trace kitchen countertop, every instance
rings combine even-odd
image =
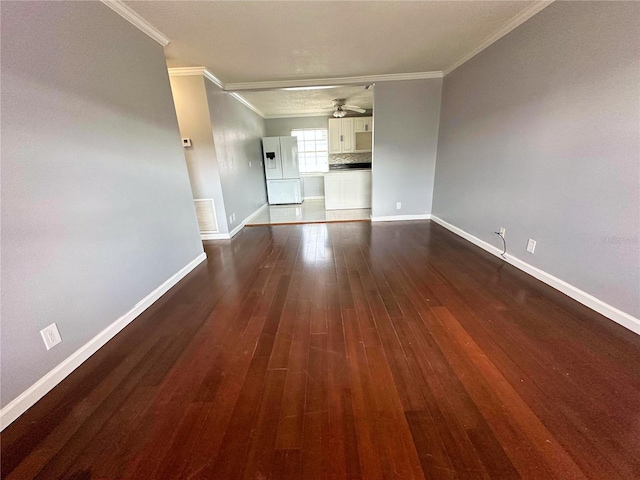
[[[361,163],[356,163],[334,164],[329,166],[330,173],[336,171],[364,170],[371,170],[371,162],[363,162]]]
[[[328,175],[339,174],[349,173],[360,172],[370,172],[373,170],[370,168],[353,168],[349,169],[332,170],[326,173],[324,173],[324,176]]]

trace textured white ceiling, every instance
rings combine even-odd
[[[310,1],[284,2],[262,1],[126,1],[125,3],[172,40],[165,49],[169,67],[205,66],[225,83],[357,76],[446,70],[475,49],[488,37],[535,2],[525,1]]]
[[[373,87],[366,91],[363,86],[341,86],[329,89],[294,91],[287,90],[249,91],[240,92],[243,97],[259,110],[267,117],[278,116],[293,116],[304,114],[318,113],[329,116],[331,112],[333,99],[347,99],[347,104],[361,107],[370,111],[373,107]]]

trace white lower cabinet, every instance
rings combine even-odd
[[[325,208],[329,210],[371,208],[371,171],[345,171],[328,173],[324,176],[325,188]]]

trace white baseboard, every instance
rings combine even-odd
[[[243,222],[238,225],[232,230],[231,230],[229,234],[229,238],[233,238],[245,225],[244,222]]]
[[[216,240],[229,239],[231,238],[229,233],[201,233],[200,236],[201,236],[201,240]]]
[[[508,253],[505,256],[508,263],[563,293],[568,296],[639,335],[640,335],[640,319],[620,310],[566,282],[538,268],[531,265]],[[502,258],[501,254],[502,250],[435,216],[431,216],[431,220],[479,247],[496,256]]]
[[[139,302],[129,311],[99,333],[88,342],[45,375],[24,392],[0,410],[0,430],[3,430],[63,380],[99,349],[149,307],[197,266],[207,258],[204,252],[163,283]]]
[[[201,233],[201,240],[228,240],[232,238],[243,228],[244,228],[249,221],[256,216],[263,210],[269,206],[268,203],[265,203],[255,211],[244,219],[241,223],[228,233]]]
[[[325,196],[323,195],[321,196],[307,196],[303,197],[303,200],[324,200],[325,198]]]
[[[256,216],[263,210],[267,208],[268,208],[269,204],[265,203],[255,211],[244,219],[242,222],[243,227],[249,221]]]
[[[431,218],[431,214],[420,214],[418,215],[405,215],[383,216],[371,216],[371,221],[374,222],[401,221],[420,220],[427,220]]]

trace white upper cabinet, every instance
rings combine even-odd
[[[328,120],[329,153],[342,153],[341,128],[341,119],[333,118]]]
[[[329,153],[345,153],[354,152],[354,143],[355,145],[353,118],[333,118],[328,120],[329,146]]]
[[[352,152],[355,150],[354,127],[354,118],[342,118],[342,152],[345,153]]]
[[[373,117],[356,117],[354,120],[354,152],[372,152],[372,144],[373,138],[372,133],[373,121]]]
[[[364,152],[371,152],[372,138],[373,117],[353,117],[351,118],[332,118],[328,120],[329,146],[329,154],[341,153]]]
[[[354,133],[372,132],[372,117],[355,117],[354,120]]]

